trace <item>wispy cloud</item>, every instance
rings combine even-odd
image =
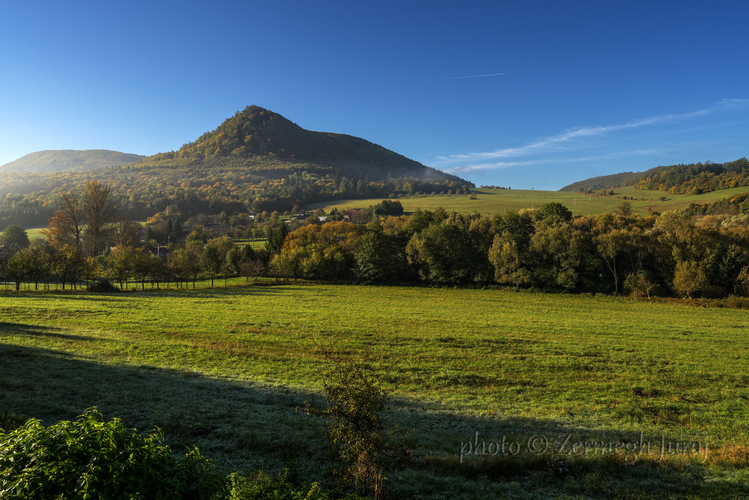
[[[582,139],[589,139],[626,130],[667,123],[677,123],[722,111],[749,109],[749,99],[724,99],[707,108],[687,113],[659,115],[625,123],[605,126],[589,126],[570,129],[557,134],[534,141],[522,146],[486,152],[477,152],[436,157],[440,164],[447,165],[457,163],[462,165],[443,169],[449,172],[461,172],[532,165],[536,164],[581,161],[592,159],[607,159],[603,157],[593,157],[569,159],[544,159],[517,161],[502,161],[490,163],[468,164],[473,162],[508,158],[531,157],[535,155],[584,149],[590,143]],[[617,156],[633,154],[652,154],[646,150],[614,154]]]
[[[496,73],[492,74],[472,75],[466,76],[462,76],[442,78],[434,79],[429,81],[441,81],[456,80],[465,79],[484,78],[502,76],[507,74],[505,73]]]
[[[628,156],[639,155],[652,155],[661,153],[661,150],[651,149],[646,150],[622,151],[604,155],[579,157],[569,158],[561,158],[557,157],[553,158],[522,161],[505,161],[458,166],[445,171],[453,173],[460,172],[466,172],[527,166],[531,166],[547,164],[575,163],[616,159]]]

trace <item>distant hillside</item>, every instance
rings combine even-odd
[[[656,190],[665,191],[671,194],[698,194],[744,186],[749,186],[749,162],[745,157],[734,161],[721,164],[711,162],[691,164],[682,164],[655,168],[641,174],[639,178],[629,184],[639,189]]]
[[[105,150],[86,150],[82,151],[70,150],[54,150],[32,153],[0,167],[0,172],[32,172],[43,173],[67,171],[86,171],[95,170],[107,167],[127,165],[142,160],[144,156]]]
[[[46,225],[59,203],[59,191],[81,191],[86,181],[95,180],[108,185],[121,214],[136,220],[145,220],[160,213],[185,220],[198,214],[231,216],[236,214],[291,211],[315,203],[332,200],[376,198],[380,200],[421,193],[466,193],[476,187],[469,181],[435,170],[363,139],[346,135],[307,131],[275,113],[252,105],[228,119],[216,129],[185,145],[177,151],[162,153],[146,158],[129,155],[138,162],[116,165],[113,160],[97,164],[96,170],[86,170],[80,154],[94,156],[96,152],[42,152],[47,155],[77,154],[77,159],[52,172],[50,167],[25,167],[36,171],[0,171],[0,228],[14,223],[29,227]],[[52,163],[48,156],[42,164]]]
[[[250,106],[226,120],[216,129],[183,146],[176,152],[162,153],[143,160],[137,166],[208,168],[248,168],[262,175],[279,178],[293,172],[307,171],[320,174],[337,173],[348,176],[368,176],[372,179],[384,179],[388,177],[414,177],[420,179],[450,180],[464,182],[461,178],[441,172],[382,147],[360,138],[342,134],[308,131],[276,113],[257,106]]]
[[[570,191],[610,189],[618,187],[633,186],[638,189],[666,191],[670,194],[698,194],[744,186],[749,186],[749,162],[745,157],[737,160],[720,164],[711,162],[662,166],[655,167],[644,172],[635,173],[629,172],[597,177],[577,182],[564,187],[558,191]]]
[[[587,190],[596,191],[603,189],[609,189],[626,186],[644,174],[644,173],[625,172],[621,173],[596,177],[581,181],[576,182],[562,188],[558,191],[589,191]]]

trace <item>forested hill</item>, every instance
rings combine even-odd
[[[629,172],[597,177],[574,183],[564,187],[559,191],[571,191],[607,189],[626,186],[633,186],[638,189],[666,191],[671,194],[698,194],[737,187],[749,186],[749,162],[745,157],[737,160],[721,164],[709,162],[655,167],[644,172],[636,173]]]
[[[629,185],[632,181],[643,175],[643,173],[624,172],[622,173],[596,177],[573,183],[560,189],[559,191],[595,191],[603,189],[608,189],[625,186]]]
[[[275,113],[253,106],[231,117],[214,130],[185,145],[177,151],[157,154],[134,163],[89,171],[31,172],[0,172],[0,229],[14,223],[29,227],[46,225],[59,204],[62,192],[81,192],[87,181],[98,181],[108,186],[121,215],[144,221],[168,210],[168,216],[187,218],[201,214],[230,216],[237,213],[287,212],[318,202],[347,199],[393,198],[418,193],[466,193],[475,186],[461,178],[440,172],[362,139],[345,135],[307,131]]]
[[[745,157],[731,162],[720,164],[710,162],[691,164],[682,164],[655,168],[645,172],[630,184],[639,189],[648,189],[664,191],[674,194],[697,194],[736,187],[749,186],[749,162]]]
[[[257,106],[250,106],[226,120],[216,129],[181,147],[178,151],[158,154],[139,163],[144,166],[207,168],[248,168],[259,174],[279,178],[293,172],[306,171],[324,175],[338,173],[347,176],[368,176],[373,180],[385,179],[390,176],[466,182],[458,177],[441,172],[363,139],[343,134],[308,131],[280,115]]]
[[[69,150],[53,150],[32,153],[12,162],[0,166],[0,172],[36,172],[41,173],[71,171],[82,171],[97,170],[103,168],[120,166],[140,161],[145,157],[143,156],[106,150],[85,150],[81,151]]]

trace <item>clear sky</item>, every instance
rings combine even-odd
[[[679,163],[731,161],[749,155],[749,5],[748,1],[465,1],[221,1],[16,1],[5,2],[0,9],[0,166],[35,151],[61,149],[104,149],[147,155],[174,150],[218,126],[224,119],[253,104],[275,111],[306,129],[356,135],[433,167],[456,174],[476,183],[552,190],[589,177]]]

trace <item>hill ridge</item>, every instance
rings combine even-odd
[[[144,156],[103,149],[79,150],[66,149],[64,150],[45,150],[31,153],[4,165],[0,166],[0,172],[31,172],[44,173],[68,171],[86,171],[115,166],[120,166],[137,162],[147,157]]]

